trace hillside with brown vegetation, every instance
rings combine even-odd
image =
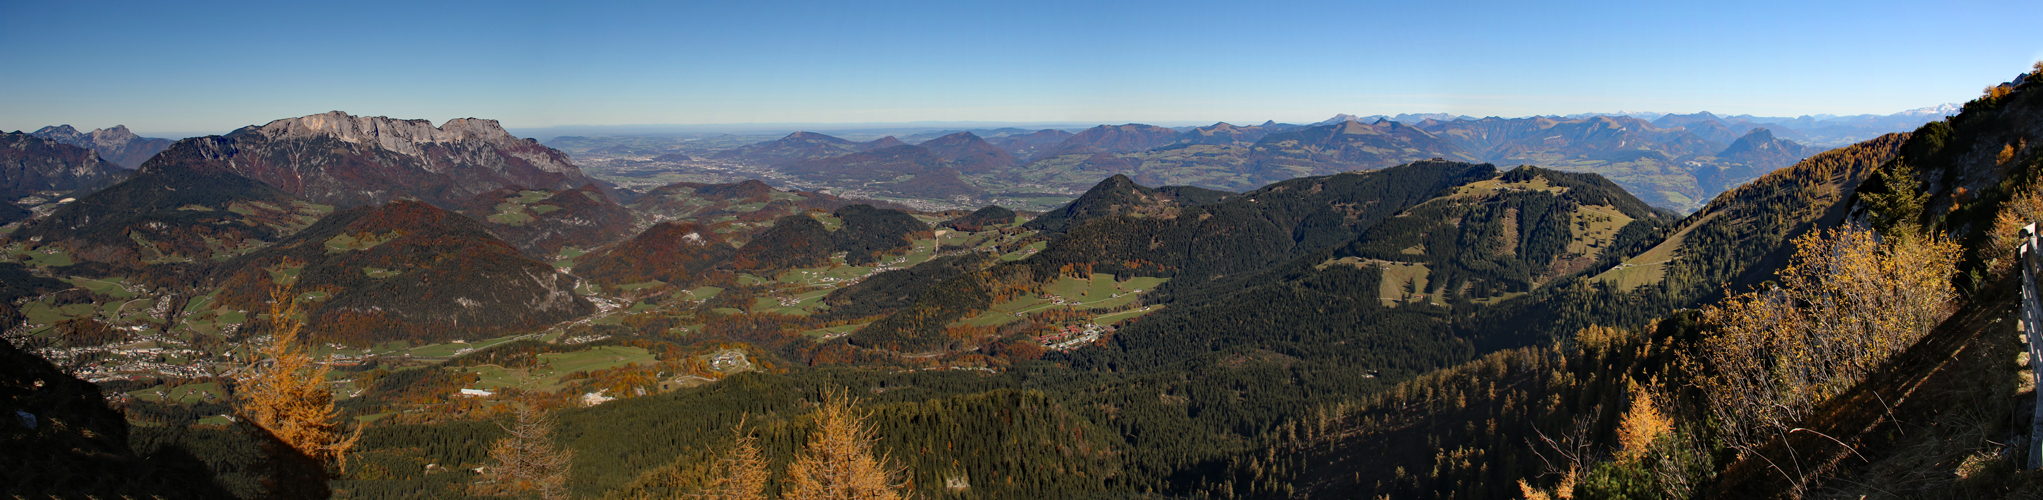
[[[397,340],[427,341],[472,340],[525,331],[592,313],[590,302],[572,292],[577,280],[525,255],[490,234],[482,225],[455,213],[413,200],[376,207],[359,207],[335,213],[272,246],[225,263],[214,279],[220,284],[219,303],[248,310],[261,310],[276,284],[291,284],[306,304],[308,338],[323,342],[339,342],[359,345]]]

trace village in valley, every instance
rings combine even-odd
[[[313,353],[330,368],[328,379],[341,403],[371,393],[376,380],[404,370],[439,370],[452,376],[431,400],[404,404],[376,403],[381,410],[360,416],[365,420],[501,399],[511,392],[571,392],[578,404],[589,405],[711,383],[733,374],[764,369],[750,352],[788,347],[731,344],[684,356],[647,348],[608,331],[650,321],[669,323],[668,336],[711,335],[708,315],[802,318],[830,309],[824,297],[890,272],[899,272],[936,259],[981,253],[999,262],[1023,259],[1043,249],[1043,239],[1019,227],[1028,217],[1016,217],[1014,221],[971,231],[933,229],[904,249],[866,265],[848,265],[841,251],[826,266],[784,270],[769,276],[740,274],[733,284],[754,299],[748,305],[719,300],[729,286],[672,287],[658,281],[605,287],[583,281],[575,290],[597,308],[594,314],[537,331],[493,338],[422,343],[397,341],[368,345],[318,344]],[[124,330],[129,342],[85,347],[50,346],[45,355],[88,380],[108,384],[110,398],[123,401],[225,402],[229,396],[216,382],[242,371],[262,338],[237,338],[241,323],[264,313],[220,306],[211,295],[181,299],[117,277],[102,279],[69,278],[94,294],[72,298],[45,297],[22,305],[29,320],[9,335],[37,338],[51,335],[60,324],[107,324]],[[959,326],[994,327],[1015,322],[1059,318],[1023,338],[1047,351],[1068,351],[1103,341],[1116,331],[1116,324],[1157,310],[1140,299],[1167,280],[1162,278],[1115,279],[1112,275],[1065,276],[1045,285],[1042,292],[999,302],[982,313],[959,322]],[[956,353],[926,353],[900,357],[910,370],[955,369],[996,372],[1000,367],[973,356],[976,346]],[[11,256],[39,274],[72,262],[60,250],[9,248]],[[539,346],[521,367],[466,360],[515,344]],[[801,332],[809,343],[840,343],[869,320],[827,325]],[[555,268],[564,274],[586,250],[564,249]],[[939,215],[917,214],[926,225],[944,221]],[[214,415],[202,421],[224,423],[224,416]]]

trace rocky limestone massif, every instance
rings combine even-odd
[[[453,207],[477,195],[510,186],[559,191],[574,189],[593,182],[561,152],[509,134],[494,120],[468,118],[450,120],[435,128],[429,121],[354,116],[339,111],[279,120],[260,126],[245,127],[226,135],[180,140],[155,161],[211,163],[211,167],[247,176],[314,202],[345,207],[382,204],[412,197],[443,207]]]
[[[99,154],[101,158],[127,169],[137,168],[147,160],[170,146],[173,142],[169,139],[140,137],[123,125],[117,125],[111,128],[82,132],[67,124],[41,128],[29,134],[63,143],[89,149]]]

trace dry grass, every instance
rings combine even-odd
[[[2033,399],[2033,389],[2025,390],[2025,371],[2015,362],[2024,351],[2010,314],[1972,319],[1955,327],[1979,333],[1970,343],[1948,357],[1941,373],[1932,376],[1907,408],[1899,408],[1859,450],[1871,459],[1846,461],[1840,471],[1827,481],[1827,488],[1809,495],[1816,498],[1916,499],[2043,498],[2043,473],[2019,470],[2020,452],[2012,447],[2018,433],[2026,431],[2025,400]]]

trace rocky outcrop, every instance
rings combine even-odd
[[[45,126],[29,134],[63,143],[88,149],[97,153],[101,158],[127,169],[134,169],[156,154],[169,147],[172,143],[170,139],[140,137],[121,124],[107,129],[97,129],[85,134],[68,125]]]
[[[345,207],[382,204],[411,197],[445,207],[455,206],[477,195],[510,186],[558,191],[574,189],[593,182],[561,152],[511,135],[493,120],[471,118],[450,120],[436,128],[429,121],[354,116],[338,111],[277,121],[265,125],[245,127],[227,135],[182,140],[141,168],[146,171],[160,162],[193,164],[190,169],[219,169],[250,177],[311,201]]]

